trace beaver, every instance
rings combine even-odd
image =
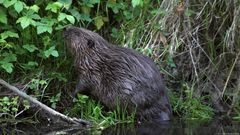
[[[171,119],[172,111],[169,101],[168,95],[163,81],[159,71],[154,62],[148,57],[141,54],[130,48],[126,48],[111,44],[98,34],[87,29],[70,26],[63,31],[63,36],[67,45],[67,46],[74,58],[74,65],[79,78],[75,93],[84,93],[90,95],[101,102],[103,105],[112,110],[118,108],[125,110],[129,113],[135,113],[136,117],[139,121],[149,121],[156,120],[165,121]]]

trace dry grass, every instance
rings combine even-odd
[[[150,56],[157,62],[161,62],[165,71],[166,80],[170,88],[178,82],[181,86],[181,82],[185,82],[194,85],[194,96],[198,97],[211,95],[211,102],[207,102],[211,105],[218,111],[230,111],[237,104],[239,104],[239,92],[240,60],[239,56],[240,44],[239,38],[240,32],[240,3],[236,0],[192,0],[194,1],[187,0],[178,3],[174,0],[163,0],[158,6],[160,11],[148,19],[144,26],[133,29],[129,39],[136,39],[131,42],[126,42],[126,44],[133,44],[137,45],[136,48],[141,48],[141,52],[148,54],[148,49],[152,52]],[[182,93],[179,91],[174,88],[177,92]],[[173,60],[174,64],[170,61]]]

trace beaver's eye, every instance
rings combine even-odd
[[[88,40],[87,44],[89,48],[93,48],[95,44],[94,41],[90,40]]]

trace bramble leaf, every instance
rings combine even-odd
[[[46,8],[46,10],[49,10],[55,13],[57,13],[59,9],[63,6],[63,4],[59,2],[55,2],[53,3],[49,3]]]
[[[65,19],[67,15],[68,14],[63,13],[59,13],[58,20],[59,21],[61,21]]]
[[[6,72],[11,73],[13,70],[13,64],[11,63],[2,63],[1,66],[4,70],[5,69]]]
[[[26,15],[19,18],[18,19],[16,22],[16,23],[20,23],[21,27],[24,29],[30,25],[30,24],[34,26],[36,26],[36,21],[35,20],[37,20],[41,19],[41,17],[37,14],[35,14],[33,10],[29,10]],[[34,20],[32,19],[36,19]]]
[[[23,48],[29,51],[30,52],[34,52],[35,50],[39,50],[38,49],[35,45],[31,45],[27,44],[22,46],[24,47]]]
[[[4,59],[0,61],[0,64],[1,66],[6,72],[11,73],[13,70],[13,64],[11,62],[18,60],[17,59],[16,55],[11,53],[3,53],[2,56],[4,56]]]
[[[38,12],[39,10],[39,6],[35,5],[33,5],[28,8],[34,11],[34,12]]]
[[[46,18],[42,18],[41,21],[42,22],[38,22],[36,23],[37,27],[37,34],[40,34],[45,32],[49,32],[51,34],[53,29],[52,28],[53,24],[54,25],[56,21],[56,19],[49,18],[45,17]]]
[[[19,14],[23,9],[23,2],[19,1],[18,1],[14,4],[14,8]]]
[[[69,22],[73,24],[75,23],[75,20],[73,16],[69,15],[66,16],[66,17]]]
[[[59,21],[63,21],[61,20],[67,19],[70,23],[74,24],[75,23],[75,19],[72,15],[68,15],[64,13],[59,13],[58,20]]]
[[[32,19],[27,16],[22,16],[24,17],[20,17],[17,21],[16,23],[20,23],[21,27],[24,29],[29,26],[32,20]]]
[[[58,57],[59,55],[57,51],[56,52],[54,45],[52,48],[51,46],[48,50],[44,51],[44,56],[48,58],[50,55],[55,56],[53,57]]]
[[[4,7],[8,8],[9,7],[16,3],[18,1],[16,0],[4,0],[3,3]]]
[[[40,34],[45,32],[49,32],[51,35],[52,31],[52,27],[51,27],[44,25],[39,25],[41,26],[37,26],[37,34]]]
[[[57,57],[59,56],[58,51],[54,50],[51,52],[51,54],[52,56]]]
[[[14,32],[10,31],[6,31],[0,34],[1,38],[1,39],[5,39],[9,37],[19,38],[18,34]]]

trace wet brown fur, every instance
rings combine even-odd
[[[73,27],[69,27],[62,33],[71,52],[75,58],[75,63],[74,63],[79,79],[76,92],[85,93],[94,97],[97,99],[110,109],[116,109],[117,105],[119,105],[121,109],[126,109],[130,113],[134,113],[136,110],[136,115],[139,120],[169,120],[171,117],[171,108],[166,90],[157,67],[151,59],[131,49],[120,47],[109,43],[96,33],[83,28]]]

